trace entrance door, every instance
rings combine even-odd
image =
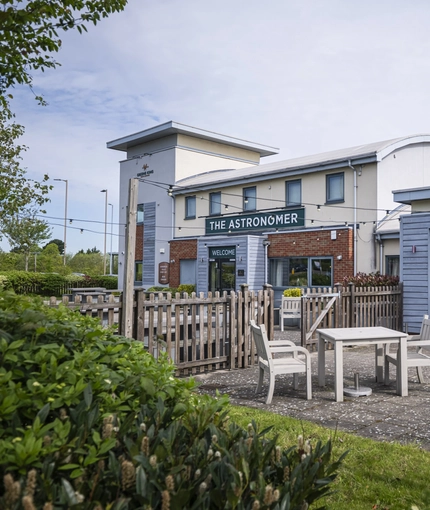
[[[209,291],[214,292],[218,291],[222,293],[224,291],[231,292],[229,291],[235,290],[235,262],[227,259],[211,259],[209,263]]]

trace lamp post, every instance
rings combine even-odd
[[[67,227],[67,218],[68,198],[68,180],[66,179],[61,179],[57,178],[53,180],[56,181],[60,181],[65,182],[65,203],[64,224],[64,241],[63,262],[65,266],[66,264],[66,247]]]
[[[105,194],[105,215],[104,242],[104,275],[106,275],[106,250],[107,230],[107,215],[108,195],[108,189],[104,189],[100,191]]]
[[[110,253],[109,274],[112,275],[113,273],[113,261],[112,246],[113,226],[113,214],[114,208],[113,204],[109,203],[108,205],[111,206],[111,218],[110,237]]]

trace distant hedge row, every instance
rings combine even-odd
[[[6,272],[0,272],[0,288],[6,290],[12,290],[17,294],[35,294],[43,296],[60,296],[68,292],[69,288],[92,287],[103,287],[107,289],[118,289],[118,281],[117,277],[107,276],[86,276],[68,275],[64,276],[54,273],[38,273],[22,271],[8,271]]]

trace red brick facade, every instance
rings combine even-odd
[[[197,240],[183,240],[179,241],[170,241],[170,278],[169,287],[176,287],[180,285],[180,260],[186,259],[190,259],[194,260],[197,259]]]
[[[333,257],[333,272],[334,283],[341,282],[344,276],[354,275],[353,248],[353,229],[344,229],[332,231],[336,233],[336,239],[332,239],[330,230],[291,233],[284,235],[280,234],[274,235],[267,235],[270,242],[268,249],[268,258],[287,257],[302,257],[329,256]],[[341,256],[341,261],[336,257]]]
[[[136,230],[136,241],[135,256],[135,260],[138,261],[143,261],[143,248],[144,230],[144,226],[142,225],[137,225]]]

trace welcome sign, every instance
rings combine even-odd
[[[304,227],[304,208],[298,208],[296,209],[286,209],[273,212],[260,212],[246,215],[230,216],[227,218],[220,217],[216,218],[206,218],[205,225],[205,231],[206,235],[215,234],[221,234],[273,229],[285,229],[295,227]]]

